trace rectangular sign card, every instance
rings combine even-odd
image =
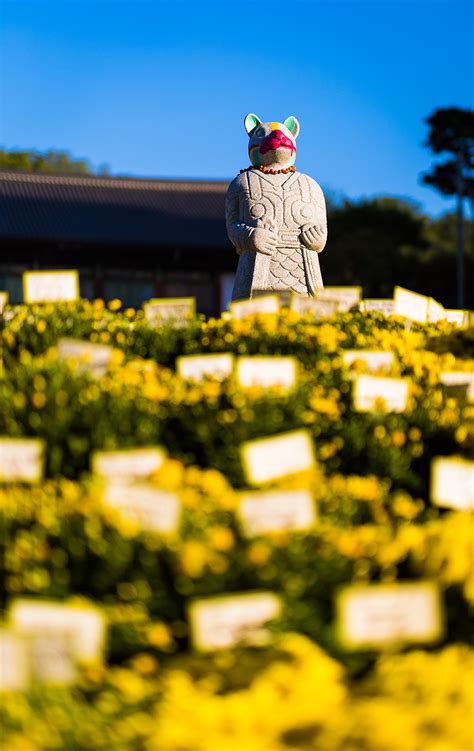
[[[234,366],[234,356],[230,353],[210,354],[182,356],[177,358],[176,363],[177,372],[183,379],[191,381],[201,381],[207,378],[212,378],[219,381],[223,381],[231,376]]]
[[[352,366],[355,362],[360,361],[364,363],[368,372],[370,373],[382,371],[389,372],[394,364],[394,355],[392,351],[388,352],[381,350],[346,350],[343,354],[343,362],[348,367]]]
[[[236,371],[238,384],[245,388],[256,386],[264,388],[268,388],[276,386],[286,390],[290,390],[296,385],[297,375],[297,362],[295,358],[290,356],[240,356],[237,361],[237,369]]]
[[[183,297],[181,298],[154,298],[145,303],[143,307],[146,321],[151,325],[159,326],[162,325],[171,325],[175,327],[187,326],[195,317],[196,313],[196,301],[194,297]]]
[[[254,592],[202,599],[192,602],[188,610],[193,646],[200,651],[210,651],[227,649],[241,643],[253,645],[264,645],[270,641],[271,635],[265,626],[269,622],[279,617],[282,610],[280,598],[272,592]]]
[[[97,451],[92,454],[91,461],[92,472],[110,480],[119,479],[131,481],[147,478],[160,468],[166,456],[165,450],[160,446],[121,449],[110,451]]]
[[[438,506],[457,510],[468,511],[474,510],[474,461],[466,459],[460,456],[448,456],[444,457],[435,457],[431,462],[430,496],[431,501]]]
[[[446,315],[444,307],[430,296],[428,304],[428,322],[435,322],[446,319]]]
[[[467,310],[455,309],[445,309],[446,320],[451,323],[458,328],[466,328],[473,324],[472,323],[474,316],[471,312]]]
[[[241,300],[230,303],[229,307],[229,311],[233,319],[240,320],[250,315],[261,314],[277,314],[280,310],[280,301],[278,295],[274,294],[268,294],[259,296],[249,299]]]
[[[407,379],[382,377],[363,375],[359,375],[354,379],[353,394],[353,398],[354,410],[362,412],[375,412],[379,411],[388,412],[403,412],[407,407],[409,392],[409,383]]]
[[[394,303],[393,299],[386,299],[368,298],[363,301],[362,305],[365,312],[378,312],[388,317],[392,315],[394,311]]]
[[[290,309],[302,315],[310,315],[316,319],[327,318],[338,312],[339,308],[339,301],[336,299],[332,299],[322,300],[315,297],[309,297],[300,295],[293,293],[290,303]]]
[[[440,373],[440,382],[445,388],[447,395],[452,391],[454,396],[458,393],[462,393],[468,402],[474,401],[474,373],[469,371],[445,371]]]
[[[0,482],[14,482],[37,483],[43,478],[44,453],[44,440],[37,438],[31,438],[0,436]]]
[[[442,635],[443,629],[440,593],[434,582],[423,581],[400,583],[360,585],[352,585],[345,588],[336,596],[336,622],[338,637],[342,645],[349,650],[380,649],[397,647],[412,643],[418,644],[436,642]]]
[[[428,322],[429,298],[396,285],[394,291],[394,306],[393,313],[413,321],[424,323]]]
[[[25,640],[11,629],[0,627],[0,692],[17,691],[23,691],[27,689],[30,681],[30,672],[27,648]]]
[[[96,375],[101,375],[106,372],[112,358],[113,350],[111,346],[88,342],[71,338],[59,338],[57,345],[58,355],[60,359],[70,359],[76,361],[80,370],[89,371]]]
[[[23,294],[24,302],[29,304],[36,303],[66,302],[71,301],[76,302],[79,298],[79,275],[77,270],[56,270],[54,271],[29,271],[23,273]]]
[[[294,489],[292,490],[281,490],[261,491],[245,493],[241,495],[238,511],[238,515],[243,532],[248,538],[275,532],[308,530],[316,524],[315,506],[311,492],[304,489]]]
[[[289,307],[292,294],[292,290],[286,289],[284,290],[276,290],[272,291],[272,295],[276,295],[280,302],[280,307]],[[253,289],[252,292],[252,299],[260,296],[268,296],[269,294],[268,289]]]
[[[151,531],[166,534],[175,533],[179,528],[181,512],[181,503],[178,494],[156,487],[149,483],[128,483],[112,481],[106,484],[104,491],[104,499],[105,503],[119,510],[125,518],[137,522],[140,528],[145,531]]]
[[[9,621],[15,630],[26,637],[34,637],[38,635],[50,634],[52,638],[57,636],[58,640],[64,637],[63,644],[67,643],[73,659],[78,660],[95,660],[101,658],[106,634],[106,625],[105,616],[99,608],[89,601],[82,601],[72,604],[62,602],[21,598],[13,601],[9,610]]]
[[[241,447],[241,458],[247,482],[253,486],[257,486],[296,473],[312,469],[315,465],[315,459],[313,443],[308,430],[302,429],[281,434],[267,438],[258,439],[246,442]]]
[[[362,287],[358,286],[327,286],[322,289],[317,291],[316,296],[318,300],[337,301],[338,303],[338,312],[346,312],[355,306],[358,306],[361,300],[362,294]]]
[[[4,308],[8,303],[9,297],[9,293],[5,291],[0,291],[0,314],[2,313]]]

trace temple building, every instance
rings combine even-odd
[[[126,305],[138,306],[151,297],[196,296],[198,311],[210,315],[226,308],[230,297],[237,260],[235,250],[227,238],[224,215],[224,200],[228,183],[221,181],[163,180],[53,175],[0,171],[0,289],[9,292],[11,302],[22,302],[22,273],[26,270],[79,269],[82,297],[120,298]]]

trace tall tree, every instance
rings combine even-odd
[[[464,232],[463,199],[467,196],[473,203],[474,199],[474,111],[451,107],[437,109],[426,121],[430,129],[426,145],[436,154],[446,153],[451,156],[445,162],[435,164],[430,172],[424,174],[422,179],[424,183],[435,188],[444,195],[457,195],[457,304],[462,309],[465,303],[464,254]]]
[[[85,159],[75,159],[66,151],[51,149],[43,153],[36,150],[20,150],[18,149],[8,150],[0,148],[0,169],[17,170],[33,172],[56,174],[83,175],[90,175],[97,174]],[[104,164],[99,170],[99,174],[108,174],[108,168]]]

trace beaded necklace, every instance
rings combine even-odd
[[[296,168],[294,165],[286,168],[280,169],[267,169],[262,165],[257,167],[252,165],[244,169],[241,169],[240,172],[241,173],[252,170],[257,170],[263,173],[268,174],[276,175],[277,174],[287,174],[291,172],[295,172]]]

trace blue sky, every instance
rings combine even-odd
[[[431,164],[431,154],[422,146],[427,132],[423,119],[439,106],[473,107],[473,12],[471,4],[457,0],[307,0],[229,2],[160,0],[1,0],[0,144],[9,148],[69,149],[75,157],[87,157],[95,166],[106,162],[114,174],[163,177],[230,178],[248,164],[243,118],[247,112],[256,112],[263,120],[280,120],[293,113],[301,122],[296,166],[329,188],[353,197],[387,194],[414,198],[432,215],[451,208],[452,203],[420,184],[419,174]]]

